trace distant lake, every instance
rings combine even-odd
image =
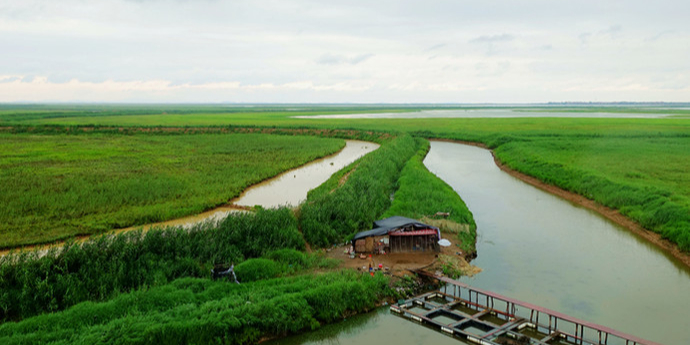
[[[373,113],[351,114],[324,115],[304,116],[295,116],[292,118],[311,119],[389,119],[424,118],[509,118],[542,117],[581,118],[660,118],[669,116],[669,114],[613,113],[601,112],[586,112],[586,108],[581,112],[554,112],[526,110],[502,109],[460,109],[438,110],[423,110],[415,112],[391,113]]]

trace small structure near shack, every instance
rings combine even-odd
[[[399,216],[395,216],[376,221],[375,222],[372,230],[364,231],[356,234],[351,242],[356,253],[378,253],[427,252],[432,251],[436,252],[440,251],[438,241],[441,239],[440,230],[436,227],[422,223],[416,220]]]

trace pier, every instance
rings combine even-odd
[[[439,280],[447,285],[440,291],[430,292],[408,299],[390,307],[391,311],[401,316],[438,330],[450,336],[473,343],[484,345],[520,345],[524,344],[553,345],[661,345],[610,328],[568,316],[558,312],[470,286],[456,280],[438,276],[418,270],[416,274]]]

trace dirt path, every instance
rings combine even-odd
[[[533,177],[517,171],[510,168],[498,160],[492,150],[490,150],[495,163],[501,170],[527,183],[547,192],[558,196],[569,201],[596,212],[636,234],[670,254],[690,268],[690,253],[686,253],[681,251],[676,244],[664,239],[658,234],[646,229],[632,220],[623,215],[618,211],[600,204],[583,196],[543,182]],[[485,145],[479,143],[453,140],[435,139],[430,140],[458,143],[489,149]]]

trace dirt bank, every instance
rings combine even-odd
[[[442,247],[439,253],[432,252],[412,253],[374,254],[370,257],[374,267],[378,267],[379,264],[394,276],[402,276],[411,274],[408,270],[424,269],[433,273],[441,269],[442,264],[451,261],[457,270],[462,271],[464,275],[469,276],[479,273],[481,269],[468,263],[469,258],[459,250],[457,245],[459,242],[457,235],[449,234],[443,234],[443,238],[447,239],[451,242],[451,246],[446,247]],[[342,245],[328,250],[326,256],[330,258],[337,259],[341,261],[340,267],[367,271],[369,263],[369,256],[363,259],[357,256],[353,259],[343,252],[350,245]]]
[[[594,211],[602,215],[612,221],[624,227],[647,240],[663,250],[671,254],[687,266],[690,267],[690,254],[682,252],[676,244],[664,239],[658,234],[646,229],[627,217],[623,215],[618,211],[600,204],[583,196],[543,182],[533,177],[517,171],[510,168],[497,159],[493,151],[494,150],[490,150],[495,163],[503,171],[527,183],[547,192]],[[486,145],[479,143],[453,140],[437,139],[429,139],[431,140],[458,143],[475,146],[487,149]]]
[[[607,207],[576,193],[570,192],[555,186],[547,184],[535,178],[509,168],[499,161],[491,151],[496,164],[500,169],[517,178],[538,188],[594,211],[602,215],[612,221],[628,229],[634,233],[644,238],[658,247],[671,254],[687,266],[690,267],[690,255],[681,251],[676,244],[664,239],[658,234],[646,229],[627,217],[623,215],[617,210]]]

